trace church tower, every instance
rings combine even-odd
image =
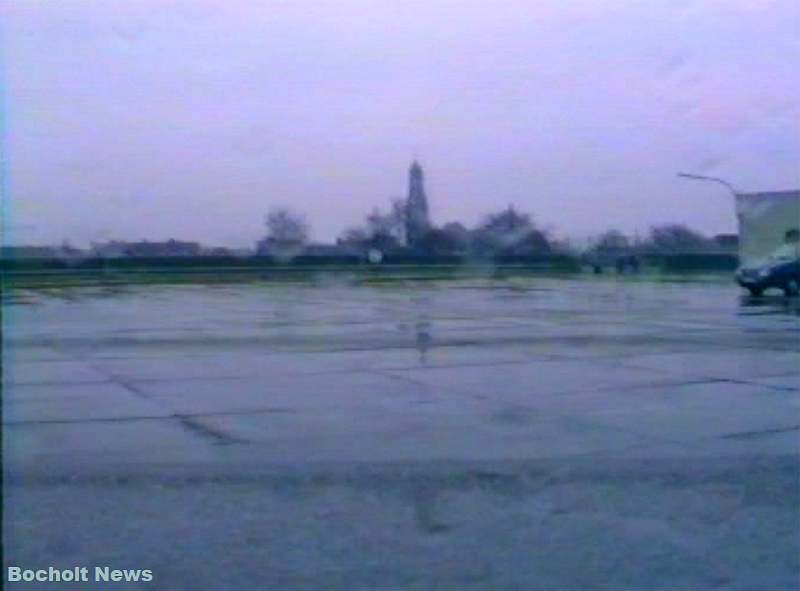
[[[424,172],[419,164],[415,159],[409,170],[409,184],[406,215],[406,238],[408,246],[413,248],[418,246],[430,227],[427,197],[424,188]]]

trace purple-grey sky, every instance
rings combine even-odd
[[[79,245],[106,239],[193,239],[218,245],[249,246],[263,233],[263,216],[272,205],[288,205],[308,216],[315,240],[330,240],[370,210],[405,192],[407,167],[414,154],[424,163],[434,222],[476,222],[488,212],[513,203],[562,236],[583,238],[613,226],[632,233],[661,222],[684,222],[710,234],[735,228],[732,201],[720,186],[676,179],[679,169],[723,176],[743,190],[787,189],[800,186],[800,4],[795,0],[494,0],[331,0],[327,1],[5,0],[1,5],[3,59],[6,241],[49,244],[66,238]]]

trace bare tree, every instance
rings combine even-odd
[[[276,256],[281,259],[290,259],[300,253],[308,238],[309,228],[304,216],[284,207],[277,207],[270,210],[265,221],[267,232],[266,237],[257,243],[257,252],[262,255]]]
[[[517,211],[512,205],[500,212],[488,215],[484,221],[472,234],[472,247],[476,252],[485,253],[523,255],[549,253],[552,249],[546,232],[536,228],[530,215]]]
[[[406,213],[407,208],[405,199],[396,198],[392,200],[390,211],[385,214],[378,208],[373,209],[366,219],[367,232],[373,236],[380,235],[390,236],[397,244],[402,244],[404,240]]]
[[[594,245],[591,250],[597,253],[616,253],[629,250],[631,247],[631,243],[628,237],[620,231],[615,229],[610,229],[599,236],[596,240]]]
[[[341,234],[337,240],[337,244],[341,245],[356,246],[361,246],[369,240],[369,235],[363,228],[357,227],[352,227],[347,229]]]
[[[271,243],[278,245],[302,245],[307,241],[308,235],[308,225],[304,216],[284,207],[272,208],[266,217],[267,235],[267,240]]]
[[[709,240],[704,236],[698,232],[681,224],[667,224],[658,226],[651,228],[649,237],[646,242],[646,246],[654,250],[662,252],[673,252],[677,253],[698,252],[709,246]]]
[[[470,233],[463,225],[457,222],[450,222],[439,228],[432,228],[422,237],[421,246],[424,252],[435,255],[440,254],[460,254],[464,253],[468,250],[470,241]]]
[[[355,246],[361,248],[374,248],[385,252],[399,248],[403,242],[405,227],[405,214],[406,208],[405,201],[401,199],[393,199],[391,209],[388,213],[383,213],[379,208],[375,208],[367,215],[364,227],[355,227],[347,229],[337,241],[341,244]]]
[[[391,251],[399,247],[399,243],[396,238],[381,227],[369,228],[353,227],[344,231],[337,241],[337,244],[355,247],[361,249],[376,249],[384,252]]]

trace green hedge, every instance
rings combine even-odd
[[[355,256],[299,256],[287,261],[267,256],[239,257],[210,256],[204,257],[144,257],[140,258],[126,257],[104,259],[100,258],[67,259],[23,258],[0,259],[0,270],[14,272],[73,271],[117,271],[202,270],[238,270],[303,269],[308,267],[325,268],[350,268],[392,266],[396,265],[422,267],[434,266],[452,266],[474,264],[485,264],[525,266],[571,271],[579,271],[579,260],[569,256],[557,255],[529,257],[519,256],[502,256],[480,259],[469,259],[457,256],[386,255],[380,265],[371,265],[363,257]]]
[[[652,257],[657,261],[657,266],[664,272],[682,272],[705,271],[734,271],[738,266],[738,257],[731,254],[672,254]]]

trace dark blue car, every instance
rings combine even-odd
[[[795,296],[800,294],[800,259],[787,260],[779,259],[757,267],[743,267],[738,270],[736,276],[737,282],[754,296],[761,296],[766,289],[773,288],[782,289],[787,296]]]

